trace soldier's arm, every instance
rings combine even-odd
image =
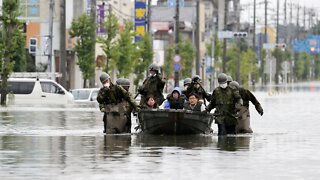
[[[240,109],[243,104],[243,101],[240,95],[239,90],[235,89],[232,89],[234,95],[235,101],[236,105],[235,103],[235,107],[237,110],[241,110]]]
[[[212,93],[210,100],[210,101],[209,105],[205,108],[207,112],[209,112],[213,109],[214,109],[216,105],[215,102],[216,104],[214,95],[215,93],[215,89]]]
[[[252,93],[248,90],[246,90],[246,91],[249,96],[249,101],[250,101],[254,104],[255,108],[260,115],[264,114],[263,113],[263,109],[260,103]]]
[[[103,88],[101,88],[98,93],[97,100],[97,101],[99,104],[99,108],[101,112],[104,112],[105,110],[105,105],[104,96],[104,92]]]
[[[137,105],[131,96],[129,92],[128,92],[123,88],[121,86],[117,86],[122,94],[123,94],[124,99],[131,105],[129,106],[132,106],[134,110],[137,110]]]

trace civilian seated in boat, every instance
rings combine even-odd
[[[145,104],[144,105],[143,104],[141,108],[144,109],[158,109],[158,105],[155,100],[153,96],[152,95],[148,95],[150,96],[147,96]]]
[[[166,101],[164,103],[164,109],[183,109],[183,105],[185,101],[185,99],[184,94],[183,96],[179,87],[175,87],[172,92],[172,93],[168,95]]]
[[[184,109],[187,110],[202,112],[205,111],[205,105],[203,103],[199,102],[199,98],[197,94],[193,93],[192,92],[189,96],[189,101],[184,103]]]

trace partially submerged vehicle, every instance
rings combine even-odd
[[[82,88],[78,89],[73,89],[70,91],[74,97],[74,101],[76,102],[83,103],[92,102],[96,102],[97,97],[99,90],[99,88]]]
[[[157,109],[143,109],[137,113],[138,128],[144,133],[151,134],[169,134],[173,135],[188,134],[208,134],[212,133],[211,126],[214,119],[213,114],[201,112],[197,112],[185,110],[177,110],[169,109],[165,110]]]
[[[46,104],[66,104],[73,103],[74,101],[73,95],[64,88],[61,85],[54,81],[49,79],[29,78],[8,78],[8,104],[37,104],[41,105]]]

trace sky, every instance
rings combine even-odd
[[[290,4],[294,4],[293,7],[292,16],[293,22],[296,22],[297,13],[297,9],[298,5],[302,8],[300,8],[299,15],[300,22],[302,25],[303,21],[303,8],[305,6],[307,11],[311,11],[313,9],[316,15],[320,20],[320,1],[318,0],[287,0],[287,22],[289,22],[290,12]],[[248,20],[251,24],[253,20],[253,0],[240,0],[240,2],[242,7],[241,16],[241,22],[248,22]],[[263,25],[264,23],[264,0],[256,0],[257,7],[256,14],[256,24],[258,27]],[[270,2],[267,6],[271,8],[268,11],[268,23],[276,25],[275,24],[277,1],[278,0],[267,0]],[[279,0],[280,6],[280,23],[284,23],[284,4],[285,0]]]

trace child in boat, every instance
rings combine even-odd
[[[192,92],[189,96],[189,101],[184,103],[184,109],[187,110],[202,112],[205,111],[205,105],[203,103],[199,102],[199,98],[197,94],[193,93]]]

